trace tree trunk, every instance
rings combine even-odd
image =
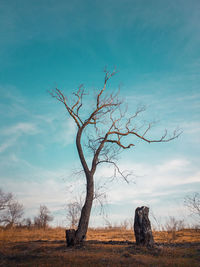
[[[155,246],[154,245],[154,241],[151,228],[151,224],[149,218],[148,219],[149,212],[149,208],[144,206],[140,207],[139,207],[135,210],[134,229],[136,241],[136,244],[139,245],[151,247]]]
[[[73,231],[73,229],[66,230],[66,238],[67,246],[72,246],[80,244],[82,244],[85,239],[86,239],[86,235],[88,228],[89,221],[92,205],[93,202],[94,188],[93,176],[91,175],[87,175],[87,187],[86,198],[85,203],[81,211],[81,214],[78,227],[76,231]]]
[[[76,143],[77,149],[82,166],[86,176],[87,189],[86,190],[86,197],[84,205],[81,211],[81,214],[78,227],[76,231],[75,232],[75,236],[72,234],[71,236],[71,232],[67,230],[66,233],[66,237],[67,245],[75,245],[80,244],[86,239],[86,235],[88,228],[90,215],[93,201],[94,193],[94,182],[93,177],[95,172],[95,168],[93,168],[91,172],[89,169],[87,163],[85,159],[81,144],[81,139],[82,133],[87,124],[85,124],[78,130],[76,138]],[[96,163],[97,159],[95,159],[94,164],[96,168]]]

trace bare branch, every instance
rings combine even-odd
[[[118,145],[119,146],[124,149],[128,149],[133,146],[136,146],[134,144],[130,144],[127,146],[125,146],[122,144],[121,143],[118,139],[118,141],[116,140],[106,140],[106,142],[110,143],[114,143]]]
[[[105,69],[104,71],[105,73],[105,77],[103,89],[101,90],[97,96],[97,105],[96,105],[98,110],[99,107],[100,101],[100,98],[102,94],[106,88],[107,81],[114,75],[116,74],[116,70],[115,70],[111,73]]]
[[[191,212],[191,213],[195,214],[199,216],[199,220],[200,218],[200,194],[198,193],[194,193],[194,194],[190,196],[186,196],[184,200],[185,207],[186,206],[187,206]]]
[[[121,171],[119,167],[116,163],[116,162],[109,160],[102,160],[98,162],[97,165],[104,163],[112,164],[114,167],[115,168],[114,177],[116,177],[116,174],[119,173],[122,178],[128,183],[129,183],[128,177],[133,173],[129,172],[128,172],[126,175],[124,171]]]
[[[134,135],[138,137],[138,138],[143,140],[149,143],[162,142],[168,142],[174,139],[179,137],[181,133],[182,132],[178,133],[177,132],[176,130],[174,131],[172,136],[168,138],[167,137],[168,132],[165,128],[164,134],[160,137],[162,138],[157,139],[153,140],[155,139],[148,139],[144,137],[144,135],[145,133],[146,135],[147,129],[144,134],[143,133],[142,135],[137,132],[129,130],[124,132],[114,131],[108,132],[108,135],[126,136],[130,135]],[[150,127],[149,125],[148,128]]]
[[[65,106],[69,114],[74,120],[78,127],[79,129],[83,123],[81,119],[78,114],[79,113],[74,113],[73,109],[78,105],[79,101],[78,100],[72,108],[69,108],[71,107],[67,104],[67,100],[63,94],[60,90],[56,88],[57,89],[50,91],[52,92],[49,92],[51,96],[55,98],[60,102],[62,102]],[[80,105],[79,108],[80,110]]]

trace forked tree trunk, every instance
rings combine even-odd
[[[151,247],[155,246],[154,245],[154,241],[151,228],[151,224],[149,218],[148,219],[149,212],[149,208],[144,206],[140,207],[139,207],[135,210],[134,229],[136,241],[136,244],[139,245]]]
[[[81,214],[77,230],[76,231],[72,229],[66,230],[66,238],[67,246],[72,246],[80,244],[84,243],[83,242],[86,238],[86,236],[88,228],[89,220],[92,207],[93,200],[94,190],[93,176],[87,176],[87,187],[86,198],[85,203],[81,211]]]

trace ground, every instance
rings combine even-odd
[[[42,266],[78,266],[96,266],[153,266],[200,266],[200,232],[195,230],[190,229],[172,233],[162,232],[154,232],[154,236],[157,246],[152,249],[145,248],[136,246],[134,238],[133,231],[119,228],[111,229],[90,229],[87,236],[87,240],[84,246],[73,248],[67,248],[65,242],[65,229],[59,228],[42,230],[32,229],[19,229],[0,230],[0,266]]]

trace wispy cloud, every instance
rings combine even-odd
[[[16,124],[9,127],[4,128],[0,133],[0,134],[8,136],[11,135],[19,135],[17,136],[24,134],[28,134],[33,135],[38,133],[40,131],[34,123],[26,123],[20,122]]]
[[[191,122],[186,122],[182,124],[182,126],[184,130],[187,134],[196,135],[197,135],[198,138],[200,138],[200,122],[198,121],[189,121]],[[199,140],[200,142],[200,139]]]
[[[34,135],[38,133],[39,131],[38,127],[35,124],[31,123],[24,123],[20,122],[5,128],[0,131],[0,135],[2,140],[3,140],[1,144],[0,145],[0,153],[4,152],[9,148],[13,146],[18,143],[18,139],[23,135]]]
[[[139,176],[134,176],[135,184],[128,185],[124,182],[120,180],[109,188],[108,193],[111,203],[122,203],[123,201],[127,202],[138,198],[138,196],[143,197],[148,195],[148,200],[153,197],[170,195],[174,194],[183,190],[183,186],[188,184],[190,189],[196,188],[195,182],[200,184],[200,174],[198,168],[194,167],[190,161],[186,159],[182,158],[176,158],[176,159],[165,161],[160,164],[156,165],[141,163],[136,164],[132,163],[125,163],[120,164],[121,168],[127,170],[134,170],[134,173],[139,174]],[[112,170],[105,167],[99,172],[99,177],[103,178],[104,177],[108,177],[112,174]],[[126,191],[126,194],[122,193]]]
[[[63,122],[61,122],[58,128],[56,133],[55,134],[55,141],[62,144],[64,146],[69,145],[67,144],[72,144],[74,142],[76,134],[76,126],[73,120],[69,118],[65,118],[67,119]]]
[[[8,139],[1,143],[3,144],[0,144],[0,153],[1,153],[8,149],[8,148],[12,146],[16,143],[17,137],[13,137],[13,138]]]

